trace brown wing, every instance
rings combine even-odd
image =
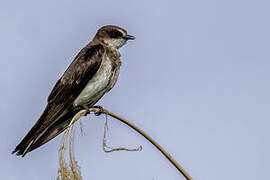
[[[28,151],[33,143],[38,140],[38,138],[44,134],[49,127],[57,121],[57,120],[69,106],[70,106],[86,85],[88,81],[92,78],[99,68],[103,58],[104,51],[104,47],[101,45],[88,45],[79,53],[63,75],[57,82],[53,89],[48,98],[48,103],[43,113],[39,119],[36,123],[20,143],[15,149],[13,153],[17,152],[17,155],[21,155],[24,156]]]

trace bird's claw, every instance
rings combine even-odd
[[[97,116],[101,115],[104,111],[104,110],[102,106],[96,105],[98,106],[93,106],[93,108],[95,108],[100,109],[98,110],[100,111],[93,113]]]

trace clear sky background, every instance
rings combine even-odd
[[[56,82],[79,51],[83,47],[90,41],[101,26],[109,24],[119,25],[136,37],[136,41],[131,41],[120,50],[122,55],[122,66],[119,79],[114,89],[97,103],[126,118],[143,129],[159,142],[190,174],[196,180],[239,180],[270,179],[269,169],[270,165],[270,147],[269,142],[270,92],[270,35],[269,12],[270,2],[266,0],[222,0],[164,1],[88,0],[51,0],[43,1],[29,0],[23,1],[11,0],[1,2],[0,11],[0,50],[1,54],[0,67],[1,86],[0,105],[1,122],[0,131],[0,162],[1,179],[15,180],[19,179],[36,180],[56,179],[58,164],[58,150],[62,135],[22,158],[10,154],[11,152],[34,124],[45,107],[47,97]],[[126,126],[115,120],[109,121],[108,143],[112,146],[136,147],[142,144],[143,152],[116,152],[109,154],[102,152],[102,143],[104,116],[96,117],[93,115],[83,118],[85,136],[77,135],[75,151],[84,180],[98,179],[161,180],[173,180],[184,179],[177,171],[159,152],[142,137]]]

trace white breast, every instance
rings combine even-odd
[[[113,73],[112,70],[112,64],[110,60],[106,57],[107,58],[104,58],[99,69],[95,75],[90,79],[86,86],[76,99],[75,98],[74,104],[75,106],[80,105],[85,105],[92,101],[96,101],[97,100],[105,93]]]

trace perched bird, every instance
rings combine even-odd
[[[94,106],[101,97],[113,88],[118,78],[121,63],[119,49],[129,40],[134,40],[135,37],[127,34],[127,31],[119,27],[111,25],[107,25],[99,29],[94,38],[94,39],[81,50],[67,69],[62,76],[57,82],[48,97],[47,101],[47,105],[44,111],[36,123],[23,139],[16,147],[12,153],[23,156],[27,153],[39,147],[52,139],[65,130],[73,117],[77,112],[83,108],[89,108]]]

